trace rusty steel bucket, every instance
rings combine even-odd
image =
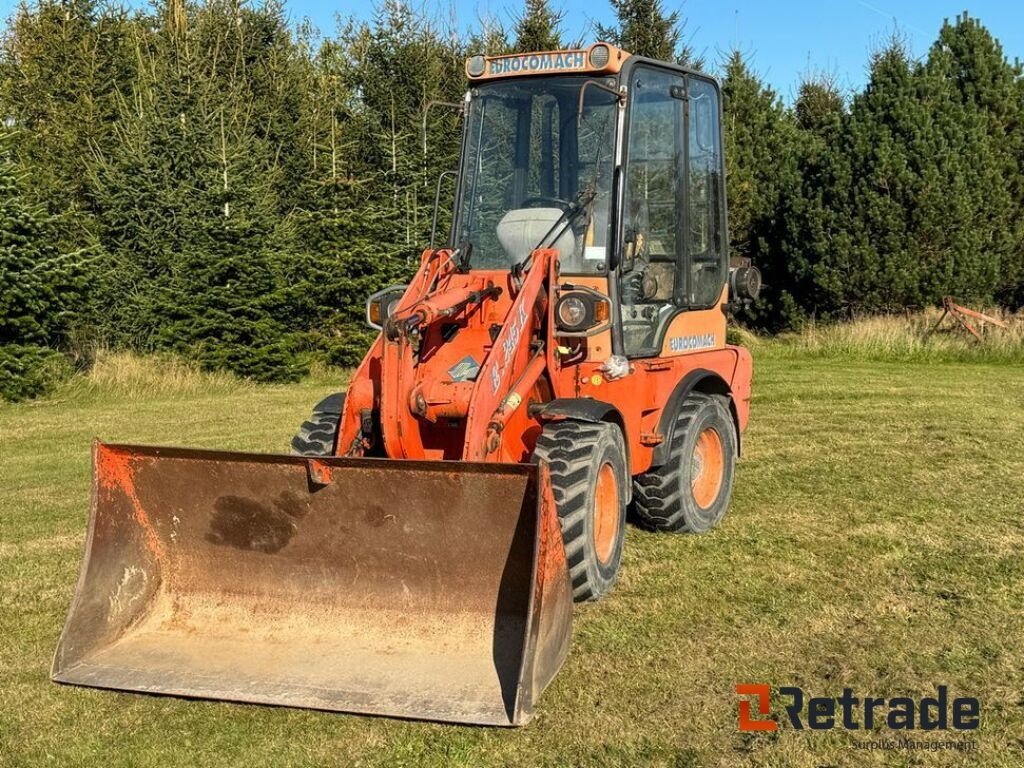
[[[568,574],[546,466],[298,457],[95,443],[92,508],[81,575],[53,663],[53,680],[85,686],[443,721],[509,726],[529,721],[537,698],[561,666],[569,645],[572,605]]]

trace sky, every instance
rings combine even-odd
[[[735,46],[748,55],[755,70],[785,99],[792,100],[802,76],[810,71],[836,75],[840,85],[854,90],[864,86],[869,53],[890,35],[895,24],[906,37],[915,55],[925,56],[945,18],[953,19],[966,9],[1000,39],[1009,57],[1024,56],[1024,4],[1013,0],[796,0],[787,3],[761,0],[663,0],[666,11],[679,10],[686,23],[684,35],[691,46],[714,66]],[[477,25],[478,18],[495,17],[510,25],[521,11],[523,0],[427,0],[428,7],[439,9],[447,19],[453,1],[459,29]],[[608,23],[613,19],[608,0],[551,0],[552,6],[563,13],[563,30],[569,40],[580,36],[587,42],[594,41],[593,22]],[[372,16],[372,4],[355,0],[327,3],[310,0],[285,0],[292,17],[308,17],[324,32],[334,30],[336,15]]]
[[[755,71],[787,101],[792,101],[802,76],[808,73],[832,74],[840,86],[855,91],[864,85],[869,54],[896,28],[902,33],[916,56],[925,56],[945,17],[952,20],[965,9],[981,20],[1002,43],[1009,58],[1024,57],[1024,3],[1007,0],[794,0],[786,3],[758,0],[662,0],[666,11],[678,10],[686,22],[684,36],[690,46],[714,68],[731,49],[738,47],[748,58]],[[482,18],[496,18],[510,27],[523,7],[523,0],[409,0],[411,5],[450,19],[453,12],[460,31],[479,26]],[[335,32],[337,17],[371,18],[374,5],[372,0],[336,0],[330,3],[313,0],[285,0],[286,11],[295,23],[307,17],[326,35]],[[552,6],[562,12],[564,38],[594,41],[593,24],[613,21],[608,0],[551,0]],[[7,18],[18,0],[0,0],[0,14]]]

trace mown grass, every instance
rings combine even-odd
[[[260,387],[177,372],[178,386],[153,370],[96,372],[43,402],[0,406],[0,764],[77,766],[378,765],[680,766],[955,765],[1021,766],[1024,755],[1024,369],[1012,364],[975,361],[874,362],[771,342],[755,345],[755,398],[731,511],[717,531],[704,537],[658,536],[630,529],[621,578],[609,599],[577,609],[571,657],[541,702],[538,718],[525,729],[508,731],[104,692],[53,685],[48,679],[49,663],[75,583],[86,522],[91,438],[250,450],[281,451],[311,404],[337,386],[325,377],[286,387]],[[811,695],[838,695],[848,686],[860,695],[926,695],[945,683],[953,694],[980,697],[983,719],[975,753],[864,752],[851,746],[867,734],[782,730],[770,735],[737,732],[735,683],[801,685]]]

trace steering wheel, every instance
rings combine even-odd
[[[520,205],[521,208],[557,207],[563,210],[568,209],[571,203],[566,200],[552,196],[537,195],[526,198]]]

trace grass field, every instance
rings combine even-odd
[[[1003,362],[863,362],[821,349],[765,347],[755,352],[755,396],[732,508],[719,530],[705,537],[674,537],[629,530],[621,579],[607,601],[577,609],[572,653],[529,726],[516,731],[439,725],[58,687],[47,679],[49,663],[76,580],[86,524],[90,438],[266,451],[281,451],[312,403],[333,388],[323,377],[290,387],[254,387],[179,370],[96,371],[43,402],[0,406],[0,765],[114,766],[397,765],[673,765],[1024,765],[1024,368]],[[802,686],[809,695],[837,696],[848,686],[859,696],[928,695],[939,684],[982,701],[982,723],[975,753],[870,752],[853,747],[870,736],[863,731],[738,733],[734,685],[747,682]]]

